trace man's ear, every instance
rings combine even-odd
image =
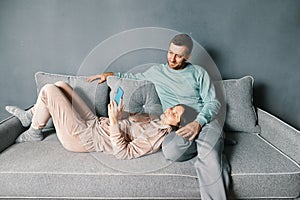
[[[185,59],[188,60],[192,57],[192,54],[190,53],[191,54],[187,55]]]

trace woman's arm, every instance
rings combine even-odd
[[[110,128],[110,138],[113,150],[113,153],[116,158],[121,159],[131,159],[139,157],[149,153],[153,150],[151,143],[144,137],[135,138],[134,140],[129,141],[124,138],[125,133],[120,130],[119,125],[111,125]]]
[[[162,138],[168,130],[164,129],[160,130],[156,129],[149,130],[149,128],[143,131],[153,131],[154,138],[154,141],[149,141],[147,136],[145,137],[139,137],[129,141],[127,137],[126,140],[124,136],[126,134],[123,130],[127,131],[129,127],[123,127],[121,131],[118,117],[122,115],[122,106],[118,107],[116,103],[113,101],[108,105],[110,124],[110,138],[113,150],[113,154],[119,159],[130,159],[139,157],[152,152],[159,148],[155,147],[157,149],[153,149],[153,147],[157,141],[162,139]],[[122,126],[126,126],[126,124],[121,124]],[[144,121],[143,117],[141,121]],[[148,119],[150,119],[149,117],[148,115]]]
[[[119,118],[122,114],[122,106],[118,107],[116,103],[113,100],[108,107],[108,110],[110,122],[110,128],[109,126],[110,134],[110,139],[112,146],[114,156],[119,159],[130,159],[135,158],[157,151],[160,147],[160,143],[162,142],[163,138],[167,133],[171,131],[171,127],[168,129],[157,129],[157,128],[142,130],[147,131],[146,137],[138,137],[131,140],[127,137],[125,139],[126,131],[130,129],[130,127],[124,127],[132,124],[123,123],[119,123]],[[142,122],[146,122],[152,119],[158,117],[145,114],[139,114],[131,116],[130,123]],[[151,139],[147,137],[147,135],[151,135]],[[120,126],[125,126],[121,128]]]

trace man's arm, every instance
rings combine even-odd
[[[198,115],[195,121],[199,122],[202,127],[207,123],[208,123],[213,120],[213,119],[218,113],[220,109],[221,105],[219,101],[216,96],[216,93],[214,85],[209,76],[207,72],[206,71],[203,75],[202,81],[200,83],[200,95],[202,99],[203,103],[203,107],[199,114]]]
[[[194,140],[201,130],[203,126],[208,123],[216,116],[219,111],[221,105],[219,101],[217,100],[216,95],[215,88],[207,72],[204,72],[200,82],[199,84],[200,88],[199,92],[202,99],[204,103],[204,105],[202,109],[195,120],[195,121],[192,122],[183,127],[176,131],[177,134],[181,136],[190,140],[190,141]]]
[[[108,76],[114,76],[114,72],[106,72],[102,74],[93,75],[88,77],[87,80],[88,82],[92,82],[96,80],[98,80],[98,82],[96,83],[100,84],[106,81]]]
[[[106,72],[102,74],[93,75],[88,77],[87,80],[88,82],[92,82],[99,79],[98,84],[100,84],[106,81],[108,76],[115,76],[121,78],[126,78],[138,80],[146,80],[150,79],[153,73],[153,71],[157,70],[152,67],[149,68],[149,69],[144,72],[140,73],[132,73],[110,72]]]
[[[88,82],[92,82],[96,80],[98,80],[98,82],[96,83],[100,84],[106,81],[108,76],[116,76],[120,78],[127,78],[139,80],[144,79],[145,75],[144,75],[140,73],[135,74],[131,73],[124,73],[116,72],[118,73],[110,72],[106,72],[102,74],[93,75],[88,77],[87,80]]]

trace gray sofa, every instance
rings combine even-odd
[[[173,162],[166,160],[163,156],[162,151],[133,160],[118,160],[111,155],[100,153],[73,153],[66,150],[61,146],[56,136],[55,131],[50,122],[44,132],[45,138],[42,142],[13,143],[19,134],[26,130],[14,116],[0,122],[0,198],[25,198],[104,199],[200,199],[199,188],[196,173],[194,169],[194,159],[183,162]],[[231,167],[231,184],[229,194],[231,199],[254,199],[261,198],[284,199],[292,199],[299,198],[300,188],[300,135],[299,131],[268,113],[252,105],[252,95],[253,77],[244,77],[240,79],[222,81],[226,95],[226,117],[224,125],[227,141],[236,141],[236,144],[229,142],[225,145],[225,153]],[[36,76],[38,92],[44,84],[61,80],[68,81],[98,115],[107,115],[106,105],[118,82],[132,91],[145,91],[142,102],[134,102],[132,96],[129,102],[135,103],[127,108],[135,109],[139,107],[138,111],[156,111],[157,102],[152,93],[148,94],[152,87],[146,84],[137,81],[128,83],[124,80],[112,80],[100,85],[85,82],[85,77],[77,76],[58,75],[39,72]]]

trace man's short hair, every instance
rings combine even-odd
[[[175,36],[171,39],[170,44],[172,43],[178,46],[186,46],[188,48],[188,52],[187,55],[191,54],[193,47],[193,41],[191,37],[189,35],[185,34],[179,34]]]

